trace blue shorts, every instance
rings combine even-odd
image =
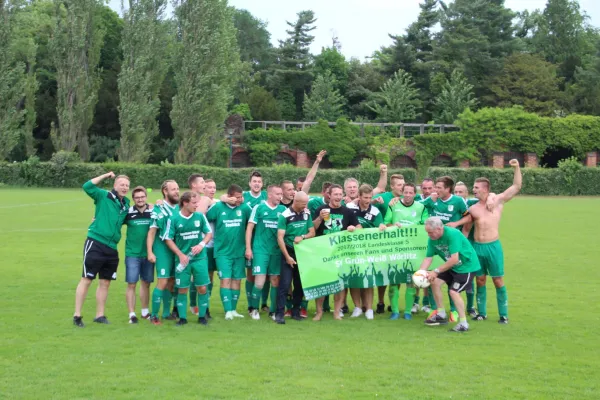
[[[126,275],[126,282],[131,284],[136,283],[140,280],[147,282],[154,282],[154,265],[148,261],[146,257],[133,257],[125,256]]]

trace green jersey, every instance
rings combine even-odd
[[[455,222],[461,219],[467,211],[467,202],[461,197],[453,195],[450,195],[449,199],[443,200],[439,198],[434,202],[430,197],[421,202],[427,208],[431,216],[439,217],[445,225],[447,222]]]
[[[373,199],[381,198],[383,201],[383,203],[377,203],[373,204],[379,209],[384,219],[388,210],[390,201],[395,197],[393,193],[391,192],[385,192],[372,197],[374,198]]]
[[[278,224],[278,230],[285,230],[284,240],[286,247],[293,248],[294,244],[294,240],[296,237],[308,234],[309,229],[313,227],[313,223],[309,210],[305,209],[298,213],[296,212],[290,207],[285,210],[279,217]]]
[[[88,232],[88,237],[117,250],[117,245],[121,238],[121,229],[129,208],[129,199],[125,197],[120,199],[115,191],[109,191],[99,188],[90,181],[88,181],[83,185],[83,189],[88,196],[94,200],[95,208],[94,220],[89,227]]]
[[[151,217],[153,221],[149,228],[157,228],[157,233],[153,245],[153,252],[160,255],[171,252],[163,241],[165,240],[168,226],[171,217],[179,212],[179,205],[177,204],[173,206],[165,201],[159,206],[154,206]]]
[[[470,199],[466,199],[466,201],[468,208],[469,208],[474,205],[478,203],[479,201],[480,200],[476,198],[472,198]]]
[[[424,224],[429,215],[425,207],[422,203],[415,201],[410,205],[405,205],[402,200],[401,200],[389,208],[384,219],[384,224],[393,224],[400,223],[401,225]]]
[[[370,204],[365,210],[361,209],[359,204],[351,203],[346,207],[354,212],[360,224],[363,228],[368,228],[379,227],[379,225],[383,223],[383,217],[381,213],[378,208]]]
[[[244,191],[243,194],[243,202],[247,205],[252,209],[257,205],[262,203],[262,202],[267,200],[267,192],[265,191],[261,191],[257,197],[254,196],[251,191]]]
[[[228,203],[220,202],[211,207],[206,216],[209,222],[215,223],[215,237],[214,241],[215,257],[239,258],[244,257],[246,248],[245,245],[245,233],[247,224],[252,211],[247,205],[243,203],[239,206],[232,207]]]
[[[127,227],[125,250],[126,256],[131,257],[147,257],[147,249],[146,242],[147,236],[152,220],[152,207],[146,203],[146,208],[142,213],[134,206],[130,207],[124,222]]]
[[[169,225],[166,232],[165,240],[172,240],[180,251],[186,255],[190,253],[192,248],[200,243],[203,239],[204,235],[212,232],[207,220],[203,214],[198,212],[193,213],[187,217],[183,216],[181,211],[171,217]],[[206,252],[204,249],[194,257],[194,261],[206,258]]]
[[[459,230],[450,227],[444,226],[444,234],[437,240],[428,239],[428,241],[426,257],[432,257],[436,255],[440,256],[444,261],[448,261],[452,254],[459,253],[459,262],[451,269],[457,273],[478,272],[481,268],[477,255],[471,244],[463,234]]]
[[[279,217],[286,210],[286,206],[278,205],[272,208],[266,201],[254,207],[250,216],[249,223],[255,224],[254,235],[252,250],[255,254],[274,255],[280,254],[280,250],[277,241],[277,233]]]
[[[307,207],[311,214],[312,219],[316,219],[317,215],[315,215],[316,210],[325,203],[324,198],[322,197],[313,196],[312,198],[311,196],[308,202]]]

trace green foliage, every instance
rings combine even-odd
[[[600,168],[571,168],[576,162],[571,160],[569,168],[561,169],[526,168],[522,169],[523,177],[523,185],[520,193],[524,195],[547,196],[595,196],[600,195]],[[474,168],[463,169],[459,168],[443,168],[431,167],[427,172],[427,176],[438,177],[448,175],[456,181],[462,181],[471,189],[475,179],[482,177],[488,178],[492,184],[492,191],[500,193],[512,185],[513,177],[512,169]]]
[[[477,106],[477,101],[474,97],[473,91],[473,86],[469,84],[462,73],[458,70],[453,70],[450,80],[446,80],[441,89],[440,93],[435,100],[436,110],[435,117],[436,123],[448,124],[452,124],[461,113],[468,109],[472,110]]]
[[[241,103],[233,106],[232,111],[231,109],[230,114],[237,114],[241,116],[246,121],[252,121],[252,116],[249,105],[245,103]]]
[[[274,52],[270,39],[271,35],[267,28],[267,23],[253,16],[249,11],[240,9],[234,9],[233,13],[234,25],[237,32],[236,37],[239,49],[241,62],[250,63],[256,71],[267,69],[272,64]]]
[[[371,102],[368,106],[377,116],[378,120],[384,122],[408,122],[414,120],[419,114],[422,104],[419,98],[419,94],[409,73],[399,69],[381,88],[379,92],[373,93]]]
[[[99,162],[114,161],[117,155],[117,150],[119,147],[119,140],[115,139],[105,136],[92,136],[90,139],[90,162]]]
[[[368,102],[374,92],[378,90],[385,82],[385,78],[378,71],[374,63],[370,62],[361,63],[359,60],[353,59],[349,62],[348,77],[348,86],[346,92],[346,96],[351,117],[355,119],[359,118],[374,119],[376,115],[372,112],[368,106]]]
[[[330,71],[325,71],[323,75],[318,75],[313,84],[310,94],[307,93],[304,104],[304,115],[306,120],[313,121],[323,119],[329,121],[338,120],[343,114],[343,109],[345,105],[345,99],[335,87],[336,83],[335,78]]]
[[[260,86],[255,86],[250,89],[249,93],[241,97],[240,100],[244,103],[248,104],[250,114],[257,120],[281,120],[281,113],[278,101],[277,101],[273,95],[264,88]]]
[[[558,161],[558,170],[563,173],[564,178],[567,184],[571,185],[576,177],[579,171],[585,169],[580,160],[575,157],[570,157],[563,160]]]
[[[321,75],[324,76],[329,72],[333,78],[333,86],[340,94],[344,95],[348,84],[348,71],[349,65],[344,56],[340,51],[340,49],[334,45],[326,48],[322,48],[321,53],[314,57],[314,74],[317,76]]]
[[[274,162],[278,152],[281,146],[277,143],[256,141],[256,142],[251,143],[248,147],[249,152],[252,163],[256,166],[262,167],[266,167],[271,166]]]

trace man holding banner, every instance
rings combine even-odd
[[[443,296],[441,290],[442,284],[447,284],[450,296],[456,306],[459,316],[459,323],[450,331],[459,332],[466,332],[469,328],[466,318],[465,305],[460,293],[470,287],[477,271],[481,269],[477,254],[468,240],[459,230],[444,225],[440,217],[430,217],[425,224],[425,229],[429,237],[426,256],[421,265],[420,270],[427,270],[431,266],[434,255],[439,255],[445,262],[433,271],[428,272],[429,279],[432,283],[431,287],[437,306],[437,310],[433,311],[425,321],[428,326],[448,325],[448,318],[443,303]]]

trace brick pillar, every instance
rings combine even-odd
[[[588,152],[586,158],[586,164],[585,162],[586,167],[596,167],[597,165],[598,152]]]
[[[533,153],[526,153],[525,156],[524,163],[524,167],[529,168],[537,168],[538,166],[538,159],[537,154]]]
[[[497,168],[501,169],[504,168],[504,153],[502,152],[494,152],[493,156],[492,165],[493,168]]]
[[[459,162],[459,168],[469,168],[470,166],[470,162],[467,160],[463,160]]]
[[[306,152],[297,149],[296,154],[296,166],[302,168],[309,168],[312,166],[311,165],[310,161]]]

